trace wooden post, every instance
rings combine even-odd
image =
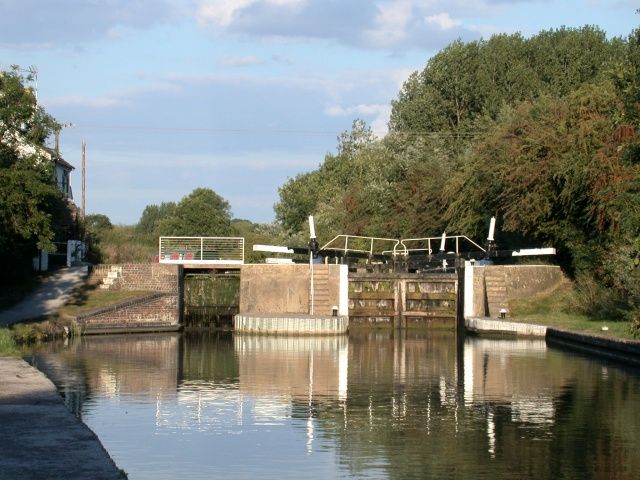
[[[464,299],[465,301],[464,292],[465,270],[465,260],[462,258],[456,258],[455,263],[456,261],[457,284],[456,305],[456,333],[459,338],[463,337],[465,331],[464,312]]]
[[[83,219],[86,215],[86,142],[82,139],[82,209],[82,214]]]

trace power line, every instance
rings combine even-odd
[[[323,130],[273,129],[257,127],[255,128],[201,128],[174,126],[156,126],[113,124],[109,125],[105,124],[74,123],[70,128],[81,129],[112,130],[130,130],[163,133],[183,133],[206,134],[223,134],[238,135],[249,134],[272,135],[292,135],[315,136],[335,136],[340,135],[343,131],[338,132]],[[487,131],[466,131],[462,132],[450,131],[401,131],[399,132],[388,132],[391,134],[425,136],[450,137],[458,138],[459,137],[470,138],[482,135]]]

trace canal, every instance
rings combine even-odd
[[[185,333],[87,337],[37,347],[26,359],[53,379],[68,405],[99,437],[119,467],[125,470],[131,479],[327,479],[331,478],[420,479],[633,479],[640,470],[640,371],[547,346],[543,340],[469,338],[459,342],[451,332],[378,331],[339,337],[308,338],[243,336],[204,330]]]

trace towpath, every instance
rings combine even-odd
[[[65,302],[74,288],[83,282],[87,275],[88,266],[75,266],[61,269],[44,279],[42,283],[31,293],[24,299],[14,306],[4,311],[0,312],[0,326],[6,326],[21,321],[39,317],[51,314]]]
[[[0,357],[0,452],[0,478],[29,480],[44,479],[87,480],[113,480],[126,478],[125,474],[119,470],[94,433],[66,408],[61,397],[50,380],[43,374],[19,358]]]

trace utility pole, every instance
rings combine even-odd
[[[82,208],[81,206],[82,212],[82,216],[84,220],[86,213],[86,142],[82,139]]]

